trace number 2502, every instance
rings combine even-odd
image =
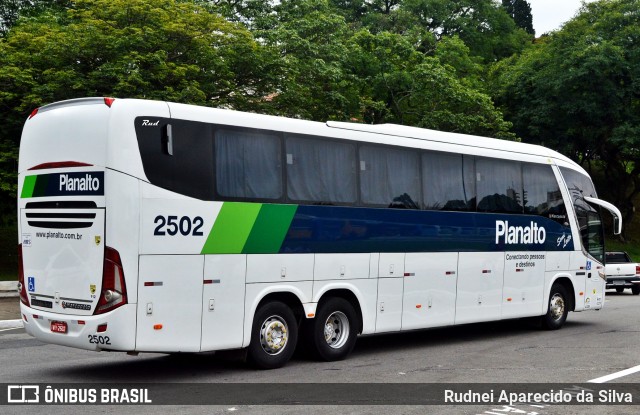
[[[154,235],[161,236],[167,235],[174,236],[179,233],[185,236],[203,236],[203,232],[201,230],[204,222],[202,217],[197,216],[193,219],[187,216],[183,216],[178,220],[178,216],[167,216],[157,215],[153,223],[157,225],[154,231]]]

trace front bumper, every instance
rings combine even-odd
[[[104,314],[93,316],[81,316],[53,313],[33,309],[21,303],[20,308],[24,327],[27,333],[44,342],[88,350],[99,351],[103,350],[126,351],[135,351],[136,318],[136,304],[126,304],[114,310]],[[67,323],[67,333],[63,334],[51,331],[51,325],[54,321]],[[98,333],[97,327],[104,324],[108,325],[106,331]]]

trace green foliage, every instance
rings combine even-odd
[[[541,143],[564,152],[587,167],[598,164],[605,175],[604,195],[624,211],[626,223],[633,217],[633,201],[640,192],[640,97],[637,90],[640,83],[640,54],[637,42],[640,37],[640,0],[613,0],[586,4],[578,16],[514,61],[512,67],[503,62],[494,69],[496,91],[509,119],[513,121],[516,132],[527,141]]]
[[[75,0],[73,8],[67,10],[49,9],[36,16],[21,19],[0,42],[0,101],[4,128],[0,130],[0,201],[1,212],[15,209],[17,146],[23,121],[33,108],[59,100],[87,96],[112,96],[157,99],[247,110],[259,108],[265,96],[273,89],[271,76],[276,76],[277,59],[258,43],[243,25],[228,22],[219,15],[207,12],[190,2],[177,2],[173,0]]]
[[[323,121],[327,119],[398,123],[512,139],[516,138],[485,90],[483,62],[517,52],[528,41],[503,10],[491,0],[283,0],[275,3],[256,0],[81,0],[29,1],[11,0],[0,5],[0,16],[6,34],[0,38],[0,105],[4,129],[0,130],[0,218],[15,217],[16,172],[19,137],[25,119],[33,108],[56,101],[87,96],[110,96],[155,99],[254,111]]]
[[[502,0],[502,4],[508,14],[513,18],[516,25],[531,35],[536,35],[533,26],[533,21],[530,4],[525,0]]]

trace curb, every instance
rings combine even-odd
[[[16,281],[0,281],[0,298],[15,297],[19,296],[18,295],[18,282]]]
[[[19,328],[23,328],[23,324],[22,320],[18,319],[14,320],[4,320],[0,321],[0,330],[12,329]]]

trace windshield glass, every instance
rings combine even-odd
[[[602,222],[598,211],[584,200],[584,196],[598,198],[591,180],[588,176],[567,168],[561,167],[560,169],[571,195],[575,209],[581,236],[583,248],[595,259],[604,264],[604,238]]]

